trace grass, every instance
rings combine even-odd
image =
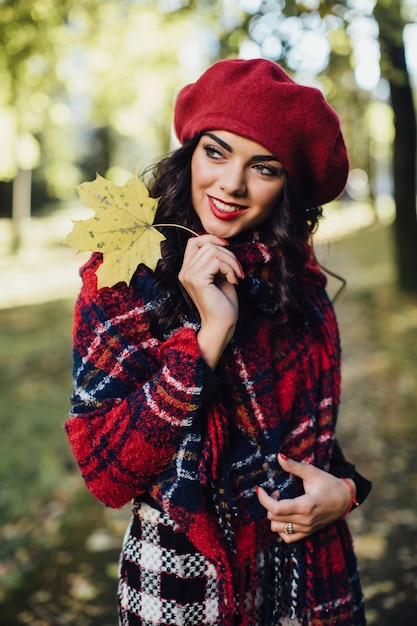
[[[2,484],[0,504],[0,514],[2,519],[16,520],[31,508],[34,500],[46,498],[73,464],[65,439],[62,426],[68,412],[71,387],[71,320],[72,302],[62,301],[9,310],[0,310],[0,352],[1,372],[0,385],[2,434],[0,453],[0,473]]]
[[[84,488],[65,437],[63,425],[68,413],[71,388],[71,326],[73,301],[63,300],[13,309],[0,310],[0,395],[2,399],[0,417],[2,435],[0,445],[0,512],[2,523],[0,534],[0,622],[9,626],[28,623],[34,626],[53,624],[105,625],[105,615],[113,616],[108,625],[115,623],[115,571],[119,549],[110,543],[109,549],[97,552],[86,549],[85,543],[103,524],[120,538],[121,532],[116,519],[110,515],[105,519],[103,508]]]

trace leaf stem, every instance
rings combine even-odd
[[[190,233],[194,236],[200,236],[196,232],[189,228],[185,226],[177,224],[163,223],[161,224],[153,224],[152,226],[157,228],[158,227],[172,227],[182,229]]]

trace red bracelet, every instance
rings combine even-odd
[[[356,499],[355,494],[354,488],[350,481],[345,478],[341,478],[339,479],[346,483],[349,488],[350,492],[350,501],[347,509],[345,513],[340,519],[345,519],[347,516],[351,511],[353,507],[354,506],[359,508],[359,504]]]

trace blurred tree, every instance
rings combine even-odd
[[[417,293],[417,230],[416,199],[416,114],[414,106],[412,89],[406,63],[404,44],[404,30],[406,23],[406,16],[400,0],[378,0],[374,9],[374,14],[379,26],[379,39],[381,46],[381,71],[390,84],[391,98],[396,131],[394,142],[393,161],[394,195],[397,209],[395,225],[396,250],[400,285],[404,290]],[[414,17],[417,17],[417,8]]]
[[[12,248],[17,249],[20,242],[20,221],[30,215],[31,179],[31,171],[40,164],[41,154],[39,140],[39,135],[48,122],[51,104],[51,96],[55,96],[59,88],[56,79],[55,68],[59,59],[65,52],[68,41],[68,32],[64,25],[71,4],[70,0],[4,0],[0,5],[0,133],[4,141],[2,146],[3,154],[0,163],[0,179],[13,181],[13,198],[12,202],[14,233]],[[95,0],[86,0],[87,5]]]
[[[82,3],[72,0],[3,0],[0,4],[0,131],[2,146],[0,161],[0,181],[12,181],[14,216],[17,225],[20,216],[30,214],[30,172],[34,170],[35,189],[44,181],[49,197],[63,200],[74,194],[74,187],[86,176],[92,178],[97,170],[106,175],[110,167],[112,177],[128,176],[133,169],[143,168],[156,153],[165,153],[171,142],[170,127],[172,104],[175,91],[184,81],[200,72],[217,49],[217,37],[204,23],[208,9],[199,4],[199,18],[190,20],[190,8],[183,2],[171,0],[148,1],[88,0]],[[10,197],[4,183],[0,188],[4,193],[2,207]],[[19,229],[15,228],[15,247],[17,247]]]
[[[170,11],[161,4],[161,10],[148,7],[149,2],[135,2],[128,6],[124,3],[108,1],[102,3],[91,16],[80,4],[72,13],[71,20],[78,30],[83,29],[89,37],[78,44],[60,67],[59,71],[73,105],[78,111],[78,123],[82,129],[97,128],[108,159],[106,168],[125,168],[127,175],[134,169],[149,163],[150,156],[167,151],[171,143],[170,126],[173,100],[176,89],[186,78],[188,72],[199,72],[207,61],[206,53],[207,37],[203,32],[199,33],[200,50],[191,47],[199,28],[198,23],[189,20],[189,14],[182,11]]]
[[[71,197],[75,185],[85,177],[91,178],[97,169],[117,182],[125,182],[132,169],[143,168],[155,154],[165,153],[172,140],[169,130],[173,98],[178,87],[197,76],[209,61],[230,56],[263,56],[281,62],[302,81],[319,84],[342,118],[353,166],[365,169],[372,175],[372,150],[375,145],[375,133],[368,112],[375,109],[371,89],[362,84],[358,50],[366,44],[366,65],[379,77],[379,36],[383,55],[382,74],[390,83],[397,132],[394,145],[396,221],[399,278],[402,288],[417,290],[416,235],[412,148],[412,130],[415,117],[402,44],[404,24],[416,18],[416,0],[318,0],[84,0],[3,0],[0,4],[0,181],[14,180],[14,212],[16,217],[28,213],[30,201],[30,172],[33,168],[36,185],[45,180],[48,194],[59,199]],[[405,83],[398,84],[399,64]],[[398,108],[407,100],[406,115]],[[380,23],[379,33],[372,11]]]

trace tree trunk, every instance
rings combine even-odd
[[[394,185],[394,195],[396,207],[396,218],[394,224],[394,231],[396,243],[399,285],[402,289],[417,293],[417,230],[416,207],[416,123],[411,88],[409,82],[405,85],[401,85],[391,82],[391,97],[396,129],[393,159]],[[399,53],[404,60],[404,49],[400,51],[392,51]]]
[[[397,2],[387,4],[378,2],[375,8],[375,16],[379,24],[382,59],[381,65],[383,74],[389,82],[391,90],[391,101],[396,129],[393,151],[393,165],[394,197],[396,208],[396,218],[394,224],[394,233],[399,287],[405,291],[417,293],[417,226],[416,203],[416,115],[414,107],[412,90],[406,65],[403,38],[403,27]]]
[[[12,236],[11,249],[12,253],[17,253],[21,247],[22,239],[22,225],[31,217],[31,180],[32,172],[28,170],[19,169],[13,182],[12,215]]]

